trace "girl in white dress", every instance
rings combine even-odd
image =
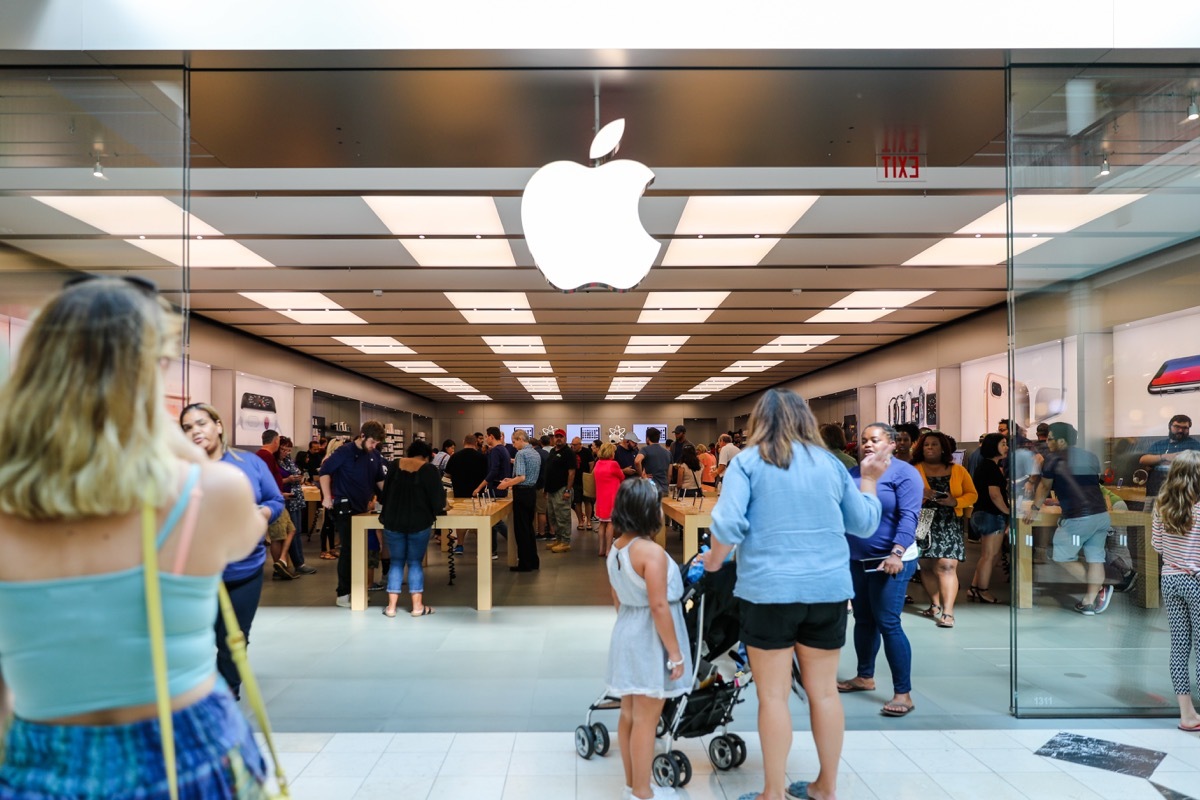
[[[628,479],[619,486],[612,513],[612,524],[619,537],[613,544],[606,561],[615,606],[618,613],[611,640],[607,674],[608,694],[622,698],[618,734],[626,782],[625,797],[645,799],[674,796],[674,790],[651,785],[651,765],[654,755],[655,732],[665,699],[685,694],[691,689],[692,667],[681,602],[684,587],[678,567],[652,538],[662,529],[662,513],[658,490],[652,480]]]

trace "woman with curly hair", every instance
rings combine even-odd
[[[935,511],[928,539],[920,550],[920,574],[923,586],[930,595],[931,605],[922,614],[934,619],[940,629],[955,627],[954,607],[959,585],[957,573],[958,563],[965,559],[964,533],[961,518],[964,509],[974,505],[978,496],[970,475],[965,468],[952,462],[954,450],[947,436],[939,431],[930,431],[920,437],[912,450],[912,463],[923,478],[924,507]]]

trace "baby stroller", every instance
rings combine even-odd
[[[725,772],[745,762],[747,752],[744,739],[724,729],[732,720],[733,707],[742,701],[740,692],[753,681],[743,654],[736,650],[728,653],[733,660],[736,671],[732,679],[726,680],[711,661],[738,645],[739,626],[733,588],[736,581],[736,564],[731,562],[702,589],[697,583],[687,585],[683,599],[685,624],[690,642],[694,644],[692,692],[667,700],[658,724],[657,737],[666,739],[666,752],[657,754],[652,763],[652,777],[659,786],[683,787],[690,781],[693,771],[688,755],[671,747],[675,740],[709,735],[720,728],[721,734],[711,739],[707,753],[715,769]],[[611,736],[603,722],[593,722],[593,712],[619,708],[621,699],[604,694],[589,706],[585,722],[575,731],[576,751],[587,760],[594,754],[605,755],[611,748]]]

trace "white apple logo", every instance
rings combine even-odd
[[[535,172],[524,189],[521,212],[524,235],[536,263],[550,283],[566,292],[586,286],[603,285],[618,290],[630,290],[649,273],[661,245],[646,232],[638,215],[638,202],[646,187],[654,180],[654,173],[643,164],[630,160],[613,160],[593,169],[571,161],[554,161]],[[624,131],[624,118],[605,125],[594,137],[589,155],[594,161],[615,153]]]

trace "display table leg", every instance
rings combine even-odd
[[[1161,608],[1161,576],[1160,555],[1152,548],[1150,532],[1145,526],[1127,526],[1125,530],[1134,541],[1130,542],[1130,551],[1134,558],[1134,569],[1139,573],[1137,584],[1132,593],[1134,604],[1143,608]]]
[[[351,585],[350,589],[351,611],[365,611],[367,607],[367,536],[373,515],[368,519],[360,519],[356,517],[352,520],[351,543]]]
[[[1033,527],[1021,521],[1018,525],[1016,548],[1017,553],[1015,569],[1017,608],[1033,608]]]
[[[690,516],[685,520],[683,542],[683,558],[686,559],[690,558],[698,552],[699,532],[699,526],[695,517]]]

